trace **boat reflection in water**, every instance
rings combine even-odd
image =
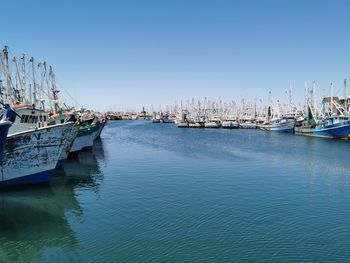
[[[74,221],[81,221],[84,211],[83,207],[80,205],[76,191],[81,188],[97,192],[102,178],[99,163],[93,151],[89,152],[83,152],[77,159],[71,160],[67,160],[63,169],[56,171],[49,186],[44,186],[7,191],[0,192],[0,257],[4,262],[23,261],[38,261],[43,258],[48,259],[54,254],[58,255],[66,250],[73,251],[78,247],[78,241],[72,228],[74,225]]]

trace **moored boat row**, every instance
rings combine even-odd
[[[2,114],[0,122],[0,157],[1,165],[0,188],[24,185],[30,185],[49,182],[55,169],[63,165],[65,160],[70,156],[76,156],[81,151],[92,148],[95,141],[99,138],[106,123],[106,119],[103,115],[82,109],[78,110],[68,107],[58,99],[58,90],[56,89],[55,76],[50,66],[48,73],[46,63],[39,63],[42,77],[40,81],[34,77],[38,75],[35,69],[33,58],[28,62],[32,64],[32,83],[28,86],[24,78],[30,74],[24,71],[25,67],[16,67],[19,86],[12,83],[13,78],[10,73],[9,66],[8,48],[4,47],[0,57],[1,61],[0,71],[5,81],[0,80],[0,110]],[[21,58],[21,63],[26,64],[24,54]]]

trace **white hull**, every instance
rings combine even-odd
[[[94,141],[97,136],[99,132],[99,130],[97,130],[89,134],[83,136],[79,136],[75,139],[72,147],[70,151],[70,153],[80,151],[86,148],[91,148],[93,145]]]
[[[71,149],[77,136],[79,130],[79,126],[77,125],[75,125],[75,129],[70,133],[66,135],[66,145],[59,158],[59,162],[60,161],[66,160]]]
[[[67,140],[66,135],[74,132],[75,127],[73,123],[68,123],[64,124],[60,124],[19,133],[8,136],[4,153],[4,157],[2,166],[2,170],[0,173],[0,186],[7,186],[21,184],[31,184],[45,182],[49,180],[62,152],[67,145]]]
[[[242,129],[256,129],[257,127],[257,125],[253,123],[241,123],[240,126]]]
[[[220,124],[216,122],[206,122],[204,125],[205,128],[220,128]]]
[[[239,124],[237,122],[233,121],[224,121],[222,124],[222,128],[230,129],[234,129],[239,128]]]

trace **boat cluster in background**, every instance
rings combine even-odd
[[[91,149],[103,130],[106,120],[104,115],[84,109],[76,109],[59,100],[55,75],[51,66],[44,62],[35,63],[34,57],[27,60],[25,54],[18,58],[14,56],[10,57],[9,47],[5,46],[0,55],[0,105],[1,109],[0,132],[0,160],[1,164],[0,187],[45,183],[49,182],[55,169],[64,165],[64,161],[69,157],[75,157],[81,150]]]
[[[181,102],[181,105],[172,107],[173,111],[159,112],[154,112],[152,121],[155,123],[175,123],[178,128],[201,128],[250,129],[259,129],[269,131],[288,132],[308,136],[334,138],[348,138],[350,131],[350,116],[349,112],[350,104],[350,98],[347,97],[347,80],[344,79],[343,97],[333,95],[333,83],[330,84],[330,96],[324,96],[321,102],[317,104],[316,93],[316,84],[315,80],[309,89],[305,84],[305,100],[304,105],[295,105],[292,100],[291,89],[285,91],[285,99],[283,103],[278,100],[274,100],[270,91],[266,105],[261,102],[258,104],[256,100],[252,103],[247,103],[243,99],[239,105],[233,101],[229,103],[218,101],[212,101],[206,98],[202,101],[195,102],[193,98],[191,103],[187,102],[185,107]]]

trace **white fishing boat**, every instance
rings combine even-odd
[[[187,114],[186,112],[182,112],[181,117],[175,119],[175,123],[178,128],[189,128],[189,125],[187,119]]]
[[[239,123],[237,121],[233,120],[225,120],[227,121],[223,121],[222,124],[222,128],[225,129],[238,129],[239,127]]]
[[[220,128],[221,126],[220,122],[218,121],[208,121],[204,123],[204,127],[207,128]]]
[[[60,157],[62,151],[67,147],[67,134],[74,132],[75,127],[75,123],[63,123],[65,124],[60,124],[17,133],[8,136],[6,140],[0,174],[0,187],[30,184],[47,183],[50,179]]]
[[[86,126],[81,126],[71,148],[69,155],[72,156],[76,155],[80,152],[79,151],[91,149],[93,147],[94,141],[97,137],[98,134],[100,130],[100,126],[98,125],[84,125]]]
[[[295,126],[296,122],[294,118],[276,118],[274,119],[273,119],[269,122],[263,123],[265,124],[260,125],[260,129],[268,131],[288,132],[293,133]]]
[[[249,121],[245,121],[245,122],[240,123],[240,128],[245,129],[255,129],[257,128],[257,124],[254,123]]]

